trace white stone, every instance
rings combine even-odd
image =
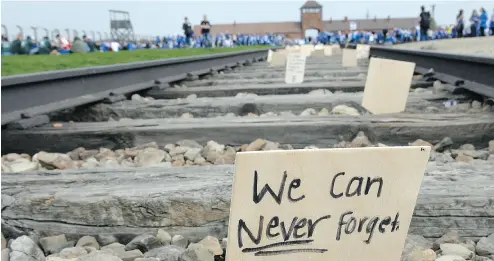
[[[318,115],[321,116],[325,116],[329,115],[329,110],[325,108],[323,108],[319,111]]]
[[[172,236],[166,231],[162,229],[159,229],[157,233],[156,238],[164,245],[170,245],[172,240]]]
[[[99,166],[99,164],[98,160],[93,157],[89,157],[91,158],[86,159],[86,161],[82,163],[82,164],[81,168],[90,169],[91,169],[95,168]]]
[[[472,100],[472,109],[482,109],[482,103],[478,101],[474,100],[473,102]]]
[[[194,118],[194,116],[190,113],[184,113],[179,117],[182,118]]]
[[[131,96],[131,100],[134,101],[141,101],[144,99],[138,94],[134,94]]]
[[[22,157],[19,154],[15,153],[10,153],[5,155],[4,154],[3,158],[8,161],[14,161]]]
[[[224,115],[224,117],[225,117],[232,118],[230,117],[235,117],[237,116],[233,113],[231,112]]]
[[[459,244],[445,243],[446,244],[441,244],[440,247],[441,250],[444,255],[448,255],[459,256],[465,259],[469,259],[473,258],[474,254],[472,251],[463,246]]]
[[[15,173],[25,172],[29,171],[33,171],[37,169],[38,169],[39,163],[35,162],[31,162],[30,160],[23,158],[19,158],[9,163],[8,166],[10,170],[10,172]]]
[[[188,160],[193,160],[198,156],[199,156],[202,150],[201,148],[188,148],[184,155],[184,158]]]
[[[220,144],[214,141],[208,141],[206,145],[209,151],[222,152],[224,151],[225,147],[225,145]]]
[[[237,93],[235,97],[238,98],[254,98],[258,96],[258,95],[253,93],[249,93],[239,92],[241,93]]]
[[[137,166],[150,166],[161,163],[165,157],[166,152],[165,151],[153,148],[146,148],[146,149],[139,151],[137,155],[134,160]]]
[[[197,99],[197,95],[195,94],[191,94],[187,96],[186,99],[189,100],[193,100]]]
[[[311,108],[309,108],[305,109],[302,113],[301,111],[300,116],[307,116],[316,115],[317,113],[315,109]]]
[[[318,96],[326,95],[330,95],[334,94],[330,91],[326,89],[319,89],[311,91],[307,94],[309,95]]]
[[[175,235],[172,237],[171,244],[177,246],[184,248],[186,248],[188,244],[188,240],[184,237],[180,235]]]
[[[332,109],[331,114],[348,115],[355,116],[359,116],[360,114],[358,110],[352,107],[350,107],[346,105],[337,105]]]
[[[23,235],[23,236],[19,237],[14,240],[10,246],[11,251],[10,254],[10,260],[13,261],[31,260],[36,261],[45,261],[45,256],[43,252],[32,239],[27,236]]]
[[[494,233],[490,235],[490,236],[482,238],[478,241],[476,250],[479,255],[487,256],[488,255],[494,255]]]
[[[189,149],[186,147],[178,146],[176,147],[171,149],[169,153],[169,155],[173,157],[174,156],[183,154]]]
[[[198,243],[200,244],[207,248],[209,250],[215,255],[221,255],[223,254],[223,250],[217,238],[211,236],[207,236],[207,237],[203,239]]]

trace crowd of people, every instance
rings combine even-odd
[[[211,36],[212,25],[205,15],[200,24],[201,30],[199,35],[195,35],[190,20],[186,16],[182,27],[183,35],[158,37],[153,41],[146,40],[126,41],[111,40],[107,41],[96,41],[84,35],[82,38],[74,37],[73,42],[58,34],[55,39],[51,40],[47,37],[37,41],[28,36],[25,39],[23,34],[18,34],[16,39],[10,42],[6,35],[2,35],[2,46],[1,51],[3,56],[16,55],[50,54],[55,55],[75,53],[102,52],[118,52],[123,50],[152,49],[204,48],[213,47],[227,47],[261,45],[276,46],[291,44],[305,44],[309,43],[334,44],[359,43],[374,44],[394,44],[418,41],[494,35],[494,10],[490,17],[485,9],[473,10],[467,22],[463,11],[461,9],[456,17],[456,23],[448,26],[431,28],[432,16],[422,5],[417,26],[413,28],[395,28],[378,31],[355,30],[350,32],[320,32],[318,36],[299,39],[287,39],[283,34],[234,34],[226,32]]]

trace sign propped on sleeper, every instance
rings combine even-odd
[[[268,50],[267,62],[271,62],[272,56],[273,55],[273,51],[272,50]]]
[[[415,63],[379,58],[372,57],[370,60],[368,70],[362,103],[362,106],[374,114],[398,113],[404,111],[406,106],[407,101],[415,67]]]
[[[286,68],[285,75],[285,83],[289,84],[302,83],[304,79],[305,72],[306,56],[302,53],[289,53],[287,56]]]
[[[430,146],[408,146],[406,147],[387,147],[253,152],[237,153],[230,214],[226,260],[261,261],[285,261],[300,260],[323,261],[358,260],[379,261],[396,261],[400,258],[423,176],[429,159]]]
[[[305,44],[307,45],[302,45],[300,51],[301,49],[301,53],[305,54],[307,56],[311,56],[311,54],[314,50],[314,45],[310,44]]]
[[[348,49],[346,48],[342,50],[342,66],[345,67],[357,67],[357,51],[352,49]]]
[[[286,60],[287,51],[277,50],[279,51],[273,52],[270,63],[269,62],[270,66],[277,67],[285,66]]]
[[[324,52],[325,56],[332,56],[334,47],[330,46],[325,46],[324,48]]]
[[[357,44],[356,48],[357,52],[357,59],[368,59],[370,52],[370,45],[362,44]]]

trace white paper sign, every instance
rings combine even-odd
[[[309,45],[305,45],[301,46],[301,52],[307,56],[311,56],[311,54],[314,50],[314,45],[308,44]]]
[[[279,50],[275,52],[273,52],[270,63],[269,62],[270,66],[276,67],[285,66],[286,60],[286,56],[288,52],[285,50]]]
[[[415,67],[415,63],[393,60],[372,57],[370,61],[364,91],[364,96],[362,102],[362,106],[374,114],[398,113],[404,111],[405,109]]]
[[[268,50],[267,62],[271,62],[272,58],[273,52],[272,50]]]
[[[350,30],[354,31],[352,30],[357,30],[357,23],[355,22],[350,22],[349,26],[350,28]]]
[[[385,147],[342,149],[296,150],[288,151],[242,152],[236,154],[235,171],[230,209],[229,226],[226,260],[235,261],[358,261],[396,261],[400,259],[430,152],[430,146],[407,146],[405,147]]]
[[[332,46],[325,46],[324,51],[325,56],[332,56],[334,47]]]
[[[357,51],[353,49],[344,48],[342,51],[343,52],[342,57],[342,63],[343,67],[357,67]]]
[[[290,84],[298,83],[302,83],[304,79],[305,69],[306,57],[304,54],[298,53],[291,53],[287,55],[286,69],[285,76],[285,83]]]
[[[370,52],[370,45],[362,44],[357,44],[356,51],[357,49],[357,59],[368,59]]]

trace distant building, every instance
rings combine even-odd
[[[398,28],[413,29],[418,23],[418,17],[404,18],[392,18],[390,17],[382,19],[372,18],[374,19],[349,19],[346,17],[342,20],[331,20],[323,21],[322,11],[323,7],[315,1],[306,1],[304,5],[300,8],[300,21],[284,22],[241,23],[223,24],[216,24],[212,21],[211,34],[225,33],[238,34],[265,34],[267,33],[282,34],[289,38],[302,38],[310,36],[315,36],[319,32],[325,31],[330,32],[358,30],[375,31],[380,31],[384,29]],[[201,30],[200,25],[194,25],[194,31],[196,35],[200,35]]]

